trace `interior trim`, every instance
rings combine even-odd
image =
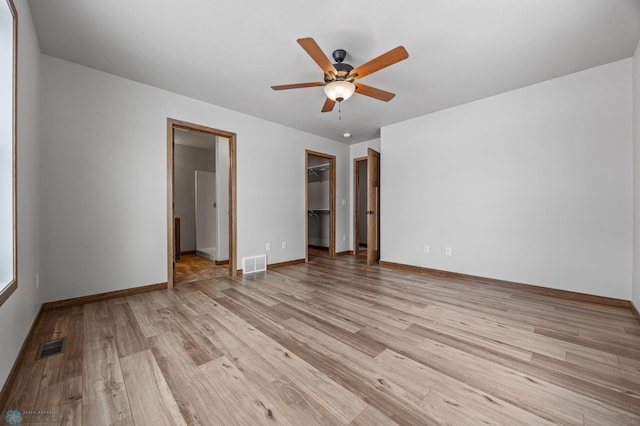
[[[462,279],[492,285],[523,290],[528,292],[557,297],[563,299],[581,301],[611,306],[630,308],[632,305],[631,301],[588,294],[526,284],[490,278],[429,268],[386,261],[380,260],[380,266],[397,268],[427,273],[436,276],[449,278]]]
[[[11,159],[12,169],[11,174],[12,210],[12,228],[11,226],[13,256],[12,265],[12,280],[6,284],[0,293],[0,306],[2,306],[15,291],[18,285],[18,222],[17,199],[18,195],[17,186],[17,155],[18,111],[17,107],[18,101],[17,87],[18,83],[18,15],[16,7],[13,0],[7,0],[7,5],[12,16],[12,31],[13,35],[12,46],[12,65],[11,69],[12,77],[11,133]]]
[[[17,288],[17,280],[14,279],[11,283],[6,286],[0,293],[0,306],[2,306],[6,300],[10,297]]]
[[[267,269],[274,269],[282,267],[305,263],[305,258],[300,258],[302,259],[297,259],[288,261],[270,264],[267,265]]]
[[[227,138],[229,142],[229,256],[229,276],[236,276],[237,252],[237,138],[236,133],[226,131],[167,117],[167,245],[167,278],[168,288],[173,288],[175,268],[174,244],[175,208],[175,188],[174,129],[177,128],[198,131]]]
[[[0,407],[4,407],[9,397],[8,392],[13,386],[17,378],[17,374],[20,367],[22,365],[26,355],[28,343],[34,339],[35,331],[43,310],[42,305],[35,317],[19,351],[15,361],[0,392]]]
[[[298,259],[282,262],[270,264],[267,265],[267,270],[269,270],[287,266],[290,266],[299,264],[306,263],[306,259],[302,258]],[[237,272],[238,275],[242,275],[242,269],[238,269]]]
[[[66,308],[85,304],[95,302],[126,296],[166,289],[168,284],[164,282],[161,283],[142,286],[96,294],[66,299],[58,301],[48,302],[42,304],[41,312],[47,311],[59,308]]]
[[[635,317],[640,324],[640,312],[633,302],[631,300],[630,303],[630,308]]]

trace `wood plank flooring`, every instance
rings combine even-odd
[[[228,276],[229,269],[228,265],[216,265],[215,261],[208,259],[192,253],[182,254],[179,259],[176,260],[174,285],[214,278],[224,276]]]
[[[22,410],[25,423],[46,420],[53,423],[95,425],[149,425],[190,424],[213,425],[341,425],[477,425],[640,425],[640,325],[628,309],[551,298],[523,291],[437,277],[411,271],[364,266],[363,257],[341,256],[334,260],[315,255],[308,264],[295,265],[237,278],[219,277],[178,285],[175,290],[163,290],[42,313],[6,408]],[[67,335],[66,352],[36,361],[35,354],[40,342]]]

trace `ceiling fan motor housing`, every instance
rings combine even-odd
[[[332,55],[335,61],[337,61],[333,65],[337,72],[336,75],[329,74],[325,74],[324,82],[338,81],[347,80],[348,75],[354,67],[348,64],[343,62],[346,57],[347,53],[344,49],[338,49],[333,51]]]
[[[344,49],[338,49],[333,51],[332,55],[334,59],[337,63],[342,63],[346,57],[347,53]]]

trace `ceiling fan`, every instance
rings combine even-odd
[[[403,46],[399,46],[356,68],[344,62],[347,54],[345,50],[341,49],[335,50],[332,55],[336,63],[332,64],[330,60],[323,52],[313,38],[299,38],[297,41],[302,47],[320,67],[324,73],[324,82],[315,82],[281,85],[271,86],[273,90],[280,90],[311,87],[324,86],[324,91],[327,97],[321,112],[331,112],[336,104],[348,99],[355,93],[367,96],[387,102],[394,98],[395,94],[354,81],[408,58],[408,53]]]

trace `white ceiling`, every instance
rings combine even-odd
[[[40,44],[43,53],[342,142],[354,143],[378,137],[382,126],[632,56],[640,35],[640,0],[339,0],[312,1],[288,0],[153,0],[29,0]],[[320,113],[325,98],[321,87],[274,92],[270,85],[322,81],[323,72],[295,41],[302,37],[313,37],[328,56],[338,47],[348,51],[346,62],[355,67],[399,45],[405,45],[410,58],[362,79],[363,83],[398,94],[388,103],[357,95],[342,104],[342,120],[338,120],[337,106],[332,113]],[[354,135],[348,141],[341,136],[347,131]]]

